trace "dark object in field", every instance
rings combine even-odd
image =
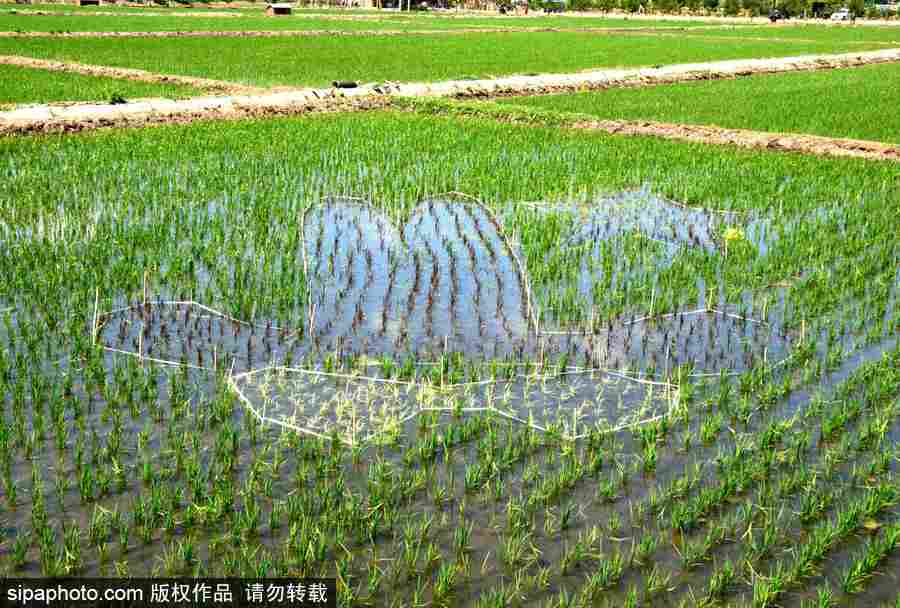
[[[100,0],[77,0],[77,5],[80,6],[99,6],[100,4]]]
[[[291,15],[292,13],[292,6],[289,4],[283,3],[267,4],[266,13],[268,16]]]
[[[519,14],[520,9],[525,9],[525,13],[527,14],[527,0],[501,0],[497,5],[498,11],[503,15],[512,13]]]
[[[779,20],[786,19],[786,15],[779,10],[775,9],[770,12],[769,15],[770,22],[774,23]]]
[[[350,88],[357,88],[360,84],[356,81],[335,80],[337,81],[333,81],[332,86],[335,88],[349,89]]]
[[[565,0],[547,0],[544,4],[544,9],[545,13],[560,13],[564,12],[566,5]]]

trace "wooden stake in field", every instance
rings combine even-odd
[[[98,313],[99,303],[99,285],[95,289],[95,302],[93,318],[92,323],[92,345],[96,346],[97,336]]]

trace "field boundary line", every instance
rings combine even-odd
[[[522,27],[469,27],[449,29],[420,29],[412,30],[390,29],[362,30],[335,30],[321,29],[299,30],[227,30],[123,31],[84,31],[64,32],[42,31],[0,31],[0,38],[52,38],[56,39],[77,38],[279,38],[334,37],[401,37],[488,34],[533,33],[565,33],[610,34],[626,36],[676,36],[680,34],[689,34],[694,30],[708,28],[645,28],[587,27],[552,27],[548,26]],[[698,34],[697,38],[717,40],[798,43],[814,43],[821,42],[813,39],[752,36],[703,36]],[[844,44],[882,46],[900,45],[900,41],[848,41]]]
[[[850,157],[871,160],[882,160],[900,162],[900,146],[876,141],[862,140],[793,133],[775,133],[741,129],[731,129],[708,125],[701,125],[640,121],[597,120],[573,123],[570,127],[574,129],[595,130],[617,135],[649,136],[707,144],[724,145],[746,148],[797,152],[819,156]]]
[[[725,128],[712,125],[659,122],[647,120],[605,120],[582,114],[542,111],[534,112],[531,108],[503,105],[424,101],[412,101],[405,104],[410,111],[428,114],[477,118],[518,125],[604,132],[612,135],[645,136],[706,144],[801,153],[815,156],[848,157],[870,160],[900,162],[900,145],[877,141],[835,137],[798,133],[777,133],[735,128]]]
[[[772,26],[767,16],[747,17],[712,15],[650,14],[586,11],[567,11],[567,17],[603,20],[620,20],[638,22],[701,23],[700,27],[755,27],[759,26],[789,28],[811,26],[834,27],[871,27],[887,29],[900,26],[900,22],[881,19],[861,19],[852,24],[797,18]],[[85,16],[196,17],[259,18],[265,16],[263,11],[253,13],[221,10],[194,11],[176,10],[169,11],[149,10],[144,7],[132,7],[139,10],[123,11],[86,10],[82,11],[24,8],[11,2],[0,2],[0,6],[12,7],[0,9],[0,13],[28,16]],[[341,21],[398,21],[398,15],[369,13],[362,14],[306,11],[298,12],[297,17]],[[450,20],[461,19],[485,19],[503,21],[509,21],[511,16],[501,15],[494,11],[465,9],[454,13],[431,16],[429,18]],[[543,17],[539,13],[530,18]]]
[[[71,131],[114,126],[138,126],[169,122],[185,122],[202,119],[257,117],[323,111],[373,109],[391,106],[393,100],[437,98],[476,99],[598,90],[614,87],[643,86],[740,77],[758,74],[845,68],[900,61],[900,48],[864,52],[680,64],[653,68],[595,70],[572,74],[552,74],[532,76],[511,76],[492,79],[447,81],[430,83],[394,83],[368,84],[349,89],[327,88],[302,88],[253,94],[194,98],[182,100],[150,99],[121,104],[73,104],[64,106],[44,105],[25,106],[0,113],[0,135],[38,132]],[[195,85],[204,80],[185,77],[167,77],[137,70],[67,63],[0,55],[0,62],[24,67],[55,66],[60,70],[84,68],[84,73],[107,76],[119,74],[124,78],[172,78],[153,81]],[[623,123],[606,125],[608,129],[623,134],[639,130]],[[212,86],[232,83],[209,81]],[[864,156],[868,153],[864,149],[853,155]],[[853,151],[853,147],[843,146],[846,151]],[[893,158],[893,152],[881,153]]]
[[[469,27],[450,29],[420,29],[412,30],[390,29],[364,30],[337,30],[321,29],[299,30],[227,30],[116,31],[0,31],[0,38],[27,39],[51,39],[167,38],[308,38],[331,37],[337,38],[382,37],[454,36],[480,34],[553,33],[591,34],[641,37],[646,36],[673,37],[685,35],[702,40],[733,42],[754,42],[796,44],[814,44],[822,42],[813,38],[773,37],[758,36],[702,34],[702,30],[722,28],[714,26],[658,28],[648,27],[563,27],[541,26],[527,27],[507,26],[503,27]],[[881,41],[851,40],[840,43],[851,46],[892,47],[900,46],[900,35],[897,40]]]
[[[160,74],[139,69],[114,67],[53,60],[40,59],[15,55],[0,55],[0,64],[19,67],[77,74],[98,77],[103,77],[159,84],[172,84],[190,86],[207,92],[252,94],[265,92],[267,89],[226,81],[177,75]]]
[[[733,78],[750,75],[847,68],[874,64],[900,62],[900,47],[872,51],[780,57],[764,59],[743,59],[698,63],[678,64],[649,68],[588,70],[572,74],[551,74],[532,76],[510,76],[491,79],[455,80],[442,82],[387,85],[375,88],[377,92],[391,93],[399,97],[447,97],[461,99],[522,96],[605,89],[615,87],[646,86],[684,82]]]

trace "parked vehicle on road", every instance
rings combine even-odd
[[[830,19],[833,21],[849,21],[853,20],[853,14],[847,8],[843,8],[836,12],[831,15]]]

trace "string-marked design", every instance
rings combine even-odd
[[[261,421],[306,434],[356,445],[394,439],[419,412],[489,412],[574,440],[597,428],[616,431],[657,420],[669,413],[678,396],[678,385],[670,381],[677,366],[686,366],[679,377],[738,373],[771,346],[779,353],[787,350],[787,338],[769,330],[766,322],[710,306],[688,311],[614,320],[585,332],[541,328],[526,268],[498,219],[478,202],[454,193],[420,203],[400,230],[372,208],[354,199],[329,199],[305,210],[301,219],[303,264],[309,295],[306,321],[300,329],[248,322],[193,301],[142,301],[95,316],[93,335],[110,352],[133,356],[149,363],[221,371],[243,407]]]

